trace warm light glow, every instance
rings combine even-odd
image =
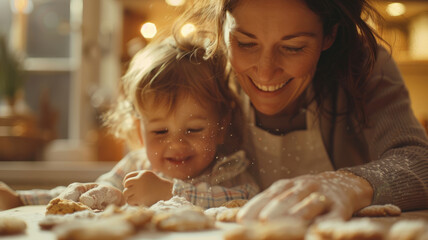
[[[168,5],[175,6],[180,6],[184,4],[185,2],[185,0],[165,0]]]
[[[22,13],[26,13],[26,14],[31,12],[33,8],[33,4],[32,0],[11,0],[11,7],[13,12]]]
[[[148,22],[143,24],[140,31],[144,38],[152,38],[156,35],[157,31],[156,26],[154,23]]]
[[[185,37],[192,33],[196,30],[196,28],[193,24],[189,23],[185,24],[181,29],[181,33],[183,37]]]
[[[401,3],[397,2],[393,3],[388,4],[386,9],[387,13],[391,16],[399,16],[405,13],[406,9],[405,5]]]

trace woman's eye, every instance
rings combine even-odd
[[[155,133],[153,134],[160,135],[168,133],[168,130],[166,129],[161,129],[163,130],[157,130],[151,132]]]
[[[304,47],[294,47],[284,46],[282,47],[285,51],[293,53],[297,53],[302,51]]]
[[[186,133],[188,134],[193,133],[197,133],[202,131],[204,129],[202,128],[190,128],[188,129],[187,129]]]
[[[248,49],[256,46],[258,44],[254,43],[249,43],[239,42],[238,40],[237,45],[238,43],[238,47]]]

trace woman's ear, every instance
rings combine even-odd
[[[338,28],[338,24],[337,24],[335,25],[334,25],[330,33],[330,34],[325,35],[323,40],[323,44],[322,51],[329,49],[333,44],[336,38]]]

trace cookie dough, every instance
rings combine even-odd
[[[46,215],[53,214],[62,214],[73,213],[79,211],[88,210],[92,210],[89,207],[79,202],[76,202],[71,200],[58,198],[53,198],[48,204],[46,208]]]

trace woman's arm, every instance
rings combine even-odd
[[[381,49],[374,71],[367,88],[367,112],[369,119],[369,127],[363,131],[371,157],[374,161],[364,165],[347,168],[351,172],[366,179],[374,188],[373,204],[383,204],[390,203],[398,206],[403,210],[410,210],[428,208],[428,139],[423,128],[415,117],[411,107],[409,95],[399,71],[393,60],[385,50]]]

